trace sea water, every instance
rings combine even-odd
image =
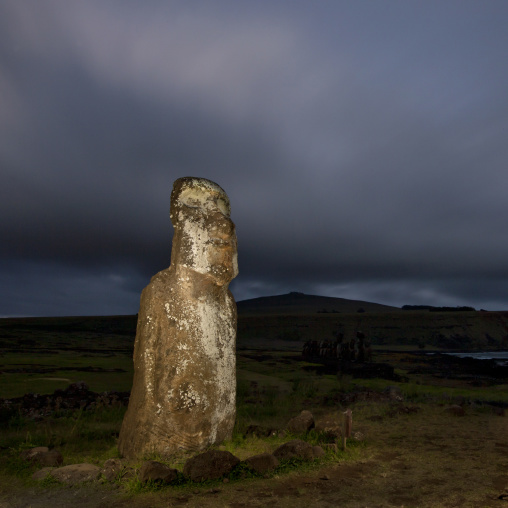
[[[481,352],[466,352],[444,353],[445,354],[462,358],[466,358],[467,357],[482,360],[489,360],[494,359],[498,365],[503,366],[508,366],[508,351],[485,351]]]

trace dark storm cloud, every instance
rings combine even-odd
[[[168,199],[173,181],[183,175],[204,176],[220,183],[230,196],[239,239],[241,276],[231,285],[237,299],[295,290],[395,304],[422,303],[507,308],[507,203],[508,70],[504,64],[508,41],[504,23],[508,9],[504,2],[327,2],[255,2],[171,2],[111,2],[3,2],[0,13],[0,166],[2,185],[0,243],[2,290],[0,315],[135,313],[141,289],[155,272],[169,265],[171,230]]]

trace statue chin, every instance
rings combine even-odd
[[[236,277],[237,271],[233,266],[227,265],[216,265],[211,267],[211,270],[207,273],[213,280],[216,285],[221,286],[226,286]]]

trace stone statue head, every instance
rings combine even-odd
[[[237,251],[237,242],[234,223],[230,220],[230,205],[228,197],[224,190],[217,184],[204,178],[184,177],[175,181],[171,195],[171,209],[170,216],[175,230],[173,241],[171,264],[176,267],[184,267],[200,274],[208,276],[212,282],[219,286],[227,285],[238,274]]]

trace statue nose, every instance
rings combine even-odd
[[[232,222],[230,218],[226,217],[219,211],[211,213],[209,217],[215,221],[213,231],[217,231],[219,233],[231,235],[235,229],[234,223]]]

